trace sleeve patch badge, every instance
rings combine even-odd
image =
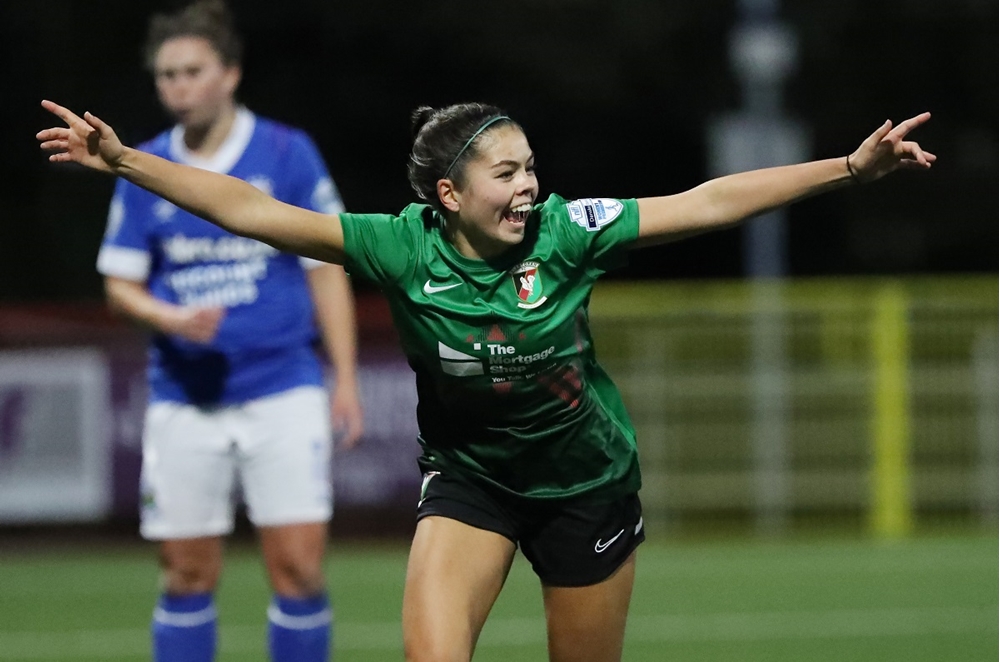
[[[615,220],[623,210],[623,203],[619,200],[604,198],[596,199],[580,199],[567,203],[566,207],[571,219],[589,232],[596,231]]]

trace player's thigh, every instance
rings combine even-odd
[[[616,662],[621,660],[628,609],[634,582],[635,566],[635,550],[627,560],[608,578],[592,586],[572,587],[543,586],[543,595],[545,606],[550,662]]]
[[[326,391],[317,387],[300,387],[245,404],[240,413],[240,437],[238,442],[243,493],[249,518],[258,528],[327,521],[332,513],[331,465],[332,437]]]
[[[514,543],[502,535],[441,516],[426,516],[418,522],[409,557],[403,603],[403,624],[404,644],[407,660],[466,661],[470,659],[485,620],[507,577],[516,549]]]
[[[141,534],[148,539],[167,540],[218,536],[231,532],[233,525],[232,494],[236,460],[231,448],[232,438],[225,410],[208,410],[177,403],[154,403],[147,409],[143,433],[143,458],[140,482],[141,498]]]
[[[324,590],[323,562],[328,530],[326,522],[310,522],[296,524],[262,527],[258,529],[266,568],[271,585],[276,593],[283,596],[300,598],[318,594]]]
[[[639,494],[631,493],[612,500],[581,498],[540,509],[536,524],[520,541],[522,550],[542,582],[545,602],[551,659],[559,661],[578,660],[601,662],[620,658],[634,573],[635,551],[645,538]]]

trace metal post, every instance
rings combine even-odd
[[[873,447],[871,527],[876,536],[883,538],[900,538],[909,534],[913,527],[913,508],[911,492],[912,472],[911,463],[912,423],[909,376],[910,372],[909,307],[905,291],[895,282],[882,287],[876,295],[872,329],[872,346],[875,368],[874,372],[872,421]]]
[[[983,523],[987,526],[995,529],[998,521],[998,362],[998,338],[995,330],[984,330],[979,335],[973,349],[973,373],[975,377],[975,390],[977,398],[977,423],[979,442],[979,458],[978,479],[979,507]]]
[[[787,526],[788,497],[787,443],[788,392],[785,338],[787,327],[780,284],[764,282],[783,277],[787,272],[786,216],[783,210],[775,210],[747,222],[743,229],[745,273],[753,279],[752,364],[753,380],[751,443],[755,467],[754,487],[758,530],[767,534],[779,533]],[[743,86],[743,108],[716,119],[709,126],[710,161],[714,176],[802,161],[807,157],[809,139],[803,125],[782,113],[782,83],[794,71],[797,61],[797,43],[792,29],[777,19],[778,0],[739,0],[741,23],[733,30],[729,44],[732,65]]]

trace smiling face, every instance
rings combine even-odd
[[[156,54],[154,66],[155,81],[161,103],[185,128],[192,129],[204,128],[211,124],[226,110],[234,105],[234,95],[240,79],[240,67],[224,65],[218,54],[207,39],[199,37],[184,36],[169,39],[162,44]]]
[[[486,132],[477,140],[475,158],[471,159],[456,180],[443,179],[438,182],[439,197],[448,213],[448,225],[450,238],[460,253],[467,257],[482,259],[494,257],[523,240],[527,220],[531,207],[538,195],[538,184],[534,166],[534,155],[523,132],[515,126],[503,125]]]

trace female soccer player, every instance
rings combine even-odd
[[[41,131],[37,137],[54,162],[75,162],[125,178],[234,233],[256,238],[288,251],[340,264],[379,283],[389,300],[405,351],[416,373],[423,485],[409,560],[403,607],[404,646],[408,660],[469,660],[519,545],[542,581],[550,660],[571,662],[620,660],[635,567],[635,548],[645,538],[637,493],[640,486],[634,431],[614,385],[595,361],[586,308],[595,278],[616,265],[627,248],[658,243],[721,226],[832,188],[872,181],[901,168],[929,169],[936,157],[904,137],[930,117],[926,112],[895,127],[887,121],[848,156],[721,177],[678,195],[654,198],[565,200],[554,194],[539,205],[533,153],[520,126],[494,106],[469,104],[416,111],[409,179],[424,203],[407,206],[399,215],[321,214],[279,203],[240,181],[174,164],[123,146],[109,126],[88,112],[82,118],[47,100],[42,104],[69,126]]]
[[[330,475],[331,421],[345,426],[342,444],[353,445],[363,426],[356,379],[354,308],[349,281],[341,266],[305,259],[229,233],[124,180],[119,180],[111,203],[107,231],[97,260],[111,307],[153,331],[149,375],[150,399],[143,430],[141,534],[160,543],[163,592],[153,616],[153,649],[155,662],[203,662],[214,658],[216,623],[213,596],[223,564],[223,536],[233,529],[232,483],[239,479],[249,517],[257,529],[274,598],[268,612],[269,645],[273,661],[317,662],[327,660],[332,619],[324,587],[323,564],[331,507]],[[331,214],[344,209],[317,148],[304,132],[256,115],[234,99],[241,77],[241,42],[223,2],[202,0],[172,14],[153,16],[145,50],[161,103],[178,124],[139,148],[164,158],[244,179],[279,200]],[[323,387],[323,369],[312,345],[319,336],[335,364],[337,387],[331,400]]]

